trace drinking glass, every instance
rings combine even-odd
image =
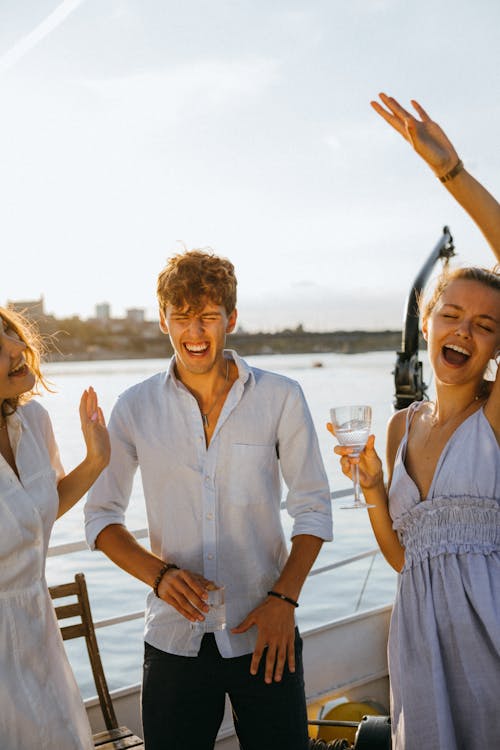
[[[191,628],[198,632],[207,633],[225,629],[226,625],[225,590],[225,586],[219,585],[208,591],[208,598],[206,602],[209,607],[209,612],[201,612],[204,616],[204,621],[191,622]]]
[[[340,444],[353,448],[352,456],[359,456],[365,446],[370,433],[371,421],[371,407],[364,405],[334,407],[330,411],[331,422],[335,431],[335,436]],[[352,476],[354,488],[354,500],[351,505],[339,506],[344,509],[354,509],[376,507],[366,503],[361,496],[359,481],[359,467],[357,463],[352,466]]]

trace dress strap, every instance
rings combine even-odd
[[[403,436],[407,439],[412,420],[415,414],[419,408],[423,401],[415,401],[410,404],[407,410],[406,419],[406,423],[405,436]]]

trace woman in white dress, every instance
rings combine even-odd
[[[49,417],[45,409],[31,397],[47,385],[40,371],[40,347],[36,336],[23,318],[11,311],[0,308],[0,747],[5,750],[90,750],[93,746],[90,729],[80,694],[66,656],[45,578],[45,564],[49,538],[54,521],[73,506],[86,492],[109,461],[110,448],[106,426],[93,389],[83,392],[80,404],[80,419],[86,447],[86,457],[71,473],[64,474]]]

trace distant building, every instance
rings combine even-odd
[[[111,308],[109,303],[104,302],[99,304],[96,304],[95,309],[95,315],[96,319],[102,321],[106,321],[110,320],[111,316]]]
[[[145,317],[145,310],[142,308],[130,308],[126,310],[126,317],[127,321],[136,324],[140,324],[144,323]]]
[[[31,300],[15,301],[7,300],[7,308],[24,315],[28,318],[35,321],[39,321],[46,317],[44,306],[44,300],[43,295],[37,300]]]

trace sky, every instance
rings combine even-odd
[[[129,307],[143,307],[149,319],[156,318],[155,280],[167,257],[186,248],[209,247],[234,261],[239,283],[239,324],[245,329],[271,331],[300,324],[309,330],[400,328],[405,298],[416,272],[440,237],[443,225],[450,225],[460,263],[492,264],[492,256],[481,234],[405,142],[372,111],[368,102],[383,90],[406,104],[416,98],[448,133],[468,169],[496,195],[500,195],[500,44],[500,2],[489,0],[253,0],[0,0],[0,193],[1,303],[44,297],[46,311],[59,316],[93,317],[96,303],[109,302],[114,316],[121,317]]]

